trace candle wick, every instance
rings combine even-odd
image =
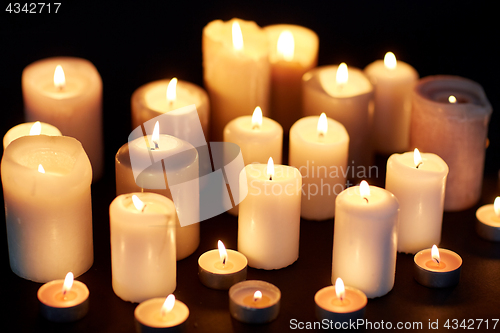
[[[257,124],[255,124],[252,128],[252,130],[259,129],[260,129],[260,126]]]
[[[222,261],[222,262],[223,267],[226,263],[226,258],[224,257]]]
[[[438,265],[440,264],[440,260],[438,258],[434,258],[434,259]]]
[[[365,197],[363,197],[364,201],[365,199],[367,203],[369,203],[368,199]]]
[[[416,167],[418,169],[421,164],[423,164],[422,160],[421,163],[420,161]]]
[[[272,175],[270,175],[269,178],[269,180],[272,180]]]
[[[145,209],[147,205],[145,204],[144,204],[141,210],[141,213],[144,212]]]

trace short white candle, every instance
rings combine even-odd
[[[491,241],[500,241],[500,197],[496,197],[494,204],[485,205],[479,208],[476,212],[477,223],[476,224],[476,230],[479,235],[484,238]]]
[[[4,135],[3,140],[3,146],[4,150],[13,141],[18,138],[23,136],[36,135],[61,136],[61,132],[55,126],[37,121],[37,122],[22,123],[13,127]]]
[[[185,323],[189,316],[189,308],[182,302],[176,299],[174,295],[170,294],[167,298],[155,298],[147,300],[139,304],[134,311],[134,315],[137,325],[136,325],[138,333],[155,332],[174,332],[181,331]]]
[[[244,323],[260,324],[272,321],[278,316],[280,308],[281,291],[274,285],[264,281],[252,280],[248,280],[236,284],[229,289],[229,297],[230,301],[229,308],[232,317]]]

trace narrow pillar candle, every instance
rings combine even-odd
[[[90,162],[80,142],[71,137],[38,135],[21,137],[13,141],[5,150],[1,164],[1,174],[6,214],[7,236],[10,265],[14,273],[23,278],[37,282],[46,282],[63,277],[70,270],[76,277],[87,271],[93,263],[92,214],[91,199],[91,186],[92,172]]]
[[[360,186],[349,187],[338,196],[336,200],[333,252],[332,283],[336,277],[341,276],[345,283],[364,292],[369,299],[385,295],[391,290],[394,284],[397,249],[397,228],[399,205],[395,195],[384,189],[368,185],[364,180]]]
[[[29,122],[20,124],[13,127],[4,135],[3,140],[3,146],[4,150],[13,141],[18,138],[23,136],[36,135],[61,136],[61,132],[54,126],[46,123],[38,122]]]
[[[494,203],[482,206],[476,212],[476,216],[477,220],[476,225],[476,230],[478,234],[485,239],[488,240],[497,242],[500,241],[500,197],[496,197]]]
[[[301,117],[301,108],[302,104],[301,97],[301,80],[303,75],[309,70],[316,67],[318,55],[319,39],[315,32],[302,26],[286,24],[278,24],[264,27],[264,29],[267,34],[269,42],[269,57],[271,65],[271,114],[272,118],[282,125],[285,131],[288,132],[293,123]]]
[[[349,137],[344,126],[335,120],[326,117],[324,113],[320,116],[310,116],[300,119],[291,127],[290,134],[289,164],[300,171],[303,183],[301,205],[301,217],[311,220],[322,220],[333,218],[335,213],[335,200],[338,194],[344,190],[346,183],[346,174],[348,153]]]
[[[81,142],[91,161],[94,179],[98,179],[102,176],[103,168],[102,107],[102,81],[98,72],[92,63],[85,59],[69,57],[55,57],[36,61],[25,68],[22,75],[22,86],[26,121],[42,121],[56,126],[64,135],[73,137]]]
[[[214,20],[204,27],[202,36],[203,69],[204,83],[210,97],[211,111],[210,130],[212,141],[221,141],[223,136],[223,129],[230,120],[245,115],[256,106],[260,106],[266,116],[269,108],[270,70],[268,54],[268,42],[266,33],[255,22],[238,19],[233,19],[229,21]]]
[[[175,219],[175,207],[172,201],[164,196],[154,193],[144,193],[136,192],[117,196],[110,205],[110,228],[111,246],[112,284],[115,294],[125,301],[140,302],[153,297],[167,296],[175,290],[176,286]]]
[[[373,142],[376,151],[384,154],[388,154],[407,151],[409,147],[409,138],[411,107],[411,98],[413,89],[419,77],[417,71],[410,65],[397,59],[391,51],[385,55],[384,60],[378,60],[368,65],[364,70],[374,87]]]
[[[324,113],[329,117],[341,123],[346,129],[349,135],[349,159],[348,164],[352,167],[366,167],[371,164],[373,158],[371,140],[371,114],[373,91],[373,87],[369,80],[361,70],[348,66],[344,63],[339,66],[326,66],[318,67],[304,74],[302,81],[303,101],[303,116],[309,116]],[[355,176],[351,178],[360,178]]]
[[[416,148],[439,155],[449,166],[449,173],[447,181],[444,207],[444,211],[458,211],[466,209],[476,204],[480,197],[482,184],[488,125],[492,109],[482,87],[476,82],[461,77],[460,76],[431,76],[421,79],[416,86],[413,93],[411,122],[410,141],[411,148]]]
[[[290,265],[298,259],[299,253],[300,213],[301,189],[302,178],[299,171],[293,167],[281,165],[273,165],[271,158],[269,164],[248,164],[240,174],[240,193],[247,187],[248,193],[245,199],[239,204],[238,231],[238,251],[246,255],[250,267],[264,269],[279,269]]]
[[[407,152],[403,154],[394,154],[389,157],[387,164],[386,189],[395,195],[398,200],[400,207],[398,233],[398,252],[413,253],[440,243],[445,190],[448,171],[448,166],[439,156],[429,153],[420,153],[416,149],[415,152]]]

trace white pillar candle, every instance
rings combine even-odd
[[[447,181],[444,207],[445,211],[457,211],[466,209],[476,204],[480,197],[482,184],[488,125],[489,120],[492,112],[492,108],[481,86],[475,82],[464,78],[453,76],[430,76],[420,80],[416,85],[413,95],[411,121],[410,142],[411,148],[416,148],[439,155],[449,165],[449,173]]]
[[[41,136],[25,136],[13,141],[4,152],[1,164],[1,171],[6,215],[7,235],[10,264],[14,273],[21,277],[38,282],[47,282],[64,276],[69,270],[77,277],[88,270],[93,262],[91,191],[92,170],[89,160],[82,146],[76,139],[68,137],[39,135]]]
[[[160,135],[158,151],[151,151],[148,145],[152,140],[152,136],[140,137],[122,146],[118,151],[115,157],[116,193],[118,195],[134,192],[151,192],[161,194],[172,200],[171,188],[166,184],[166,177],[161,163],[152,164],[135,179],[131,161],[132,155],[135,160],[142,159],[145,164],[151,163],[150,153],[158,153],[162,154],[156,161],[176,155],[174,164],[165,165],[169,172],[176,172],[180,175],[185,174],[187,179],[198,179],[198,157],[196,149],[187,142],[168,135]],[[177,227],[176,236],[177,260],[181,260],[192,254],[198,247],[200,240],[200,229],[199,222],[181,226],[177,213],[175,219]],[[194,181],[192,191],[181,194],[185,199],[178,203],[176,208],[178,213],[181,211],[187,221],[199,221],[199,204],[197,183]]]
[[[175,208],[172,201],[164,196],[154,193],[142,193],[136,192],[117,196],[110,205],[110,228],[111,248],[112,284],[115,294],[126,301],[135,302],[140,302],[153,297],[167,296],[176,289],[175,216]]]
[[[354,163],[354,167],[370,165],[372,160],[371,135],[371,102],[373,95],[373,89],[372,85],[364,73],[358,69],[341,64],[341,70],[338,71],[339,66],[325,66],[316,68],[304,74],[302,83],[303,95],[303,112],[304,116],[317,115],[324,112],[329,117],[338,121],[345,126],[350,138],[349,149],[349,164]]]
[[[397,249],[397,226],[399,207],[396,197],[387,190],[373,186],[369,186],[364,180],[360,186],[351,187],[342,192],[336,199],[334,234],[332,276],[332,284],[337,277],[341,276],[345,283],[364,292],[368,298],[383,296],[391,290],[394,284]]]
[[[137,333],[158,332],[182,332],[185,326],[186,321],[189,316],[189,308],[182,302],[176,299],[174,295],[170,295],[166,298],[155,298],[147,300],[139,304],[134,311],[134,315],[136,322]]]
[[[400,209],[398,232],[398,252],[415,253],[440,242],[446,180],[448,172],[448,166],[439,156],[429,153],[419,153],[417,149],[415,152],[407,152],[403,154],[394,154],[389,157],[387,164],[386,189],[395,195],[398,200]]]
[[[268,43],[266,33],[255,22],[236,19],[224,22],[220,20],[211,21],[203,30],[202,38],[203,68],[204,83],[210,96],[211,110],[210,131],[213,141],[221,141],[224,127],[229,121],[239,116],[245,115],[258,104],[267,116],[269,108],[270,69],[268,54]]]
[[[23,136],[36,135],[61,136],[61,132],[55,126],[37,121],[37,122],[22,123],[13,127],[4,135],[3,140],[3,146],[4,150],[13,141],[18,138]]]
[[[479,208],[476,212],[476,216],[477,220],[476,225],[476,230],[479,235],[485,239],[496,242],[500,241],[500,197],[496,197],[494,204],[485,205]]]
[[[68,57],[55,57],[36,61],[25,68],[22,75],[22,86],[26,121],[42,121],[56,126],[64,135],[73,137],[79,140],[82,144],[91,161],[94,179],[99,179],[103,171],[102,106],[102,81],[98,72],[92,63],[84,59]],[[57,66],[61,66],[62,70],[55,71]]]
[[[302,175],[302,181],[304,185],[302,189],[301,210],[301,217],[312,220],[324,220],[334,217],[335,211],[335,200],[338,194],[344,190],[346,183],[346,174],[348,154],[349,137],[344,126],[335,120],[326,117],[324,113],[320,116],[308,116],[299,120],[291,127],[290,134],[289,164],[297,168]]]
[[[302,26],[286,24],[279,24],[263,27],[267,34],[269,42],[269,57],[271,65],[271,116],[282,125],[285,131],[288,132],[293,123],[301,117],[301,108],[302,104],[301,97],[301,80],[303,75],[309,70],[316,67],[318,55],[319,39],[315,32]]]
[[[200,87],[192,83],[174,78],[170,80],[160,80],[148,83],[140,87],[133,93],[131,101],[132,119],[132,128],[136,128],[149,120],[161,115],[186,106],[194,104],[198,114],[204,134],[208,138],[208,127],[210,107],[207,93]],[[178,128],[179,132],[185,129]],[[180,127],[184,124],[179,124]]]
[[[378,60],[368,65],[364,70],[374,87],[373,143],[376,151],[384,154],[388,154],[407,151],[409,147],[409,138],[411,107],[411,98],[413,89],[419,77],[417,71],[410,65],[397,59],[391,51],[385,55],[384,60]]]
[[[298,259],[299,253],[301,184],[302,178],[300,173],[296,168],[282,165],[273,165],[271,158],[269,164],[249,164],[240,174],[240,191],[248,187],[248,193],[245,199],[240,203],[238,223],[238,251],[246,255],[250,267],[265,269],[279,269],[290,265]]]

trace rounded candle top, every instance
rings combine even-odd
[[[143,225],[160,226],[167,226],[175,227],[175,215],[176,211],[172,200],[160,194],[148,192],[134,192],[117,196],[110,205],[110,211],[113,211],[116,215],[118,220],[123,221],[120,223],[130,223]],[[133,219],[129,218],[131,214],[137,215]],[[144,215],[144,219],[140,217]]]
[[[345,294],[342,300],[336,295],[336,286],[328,286],[318,291],[315,295],[314,299],[316,304],[323,309],[331,312],[340,313],[349,313],[357,311],[365,307],[367,303],[367,298],[365,294],[361,291],[357,289],[350,287],[345,287]]]
[[[396,66],[392,68],[386,65],[384,60],[377,60],[370,64],[364,69],[365,73],[369,76],[372,83],[376,85],[378,80],[394,82],[394,84],[400,84],[400,80],[417,81],[419,76],[416,70],[410,65],[396,58]]]
[[[435,272],[448,272],[453,271],[461,267],[462,263],[462,258],[456,253],[452,251],[445,249],[438,249],[439,253],[439,259],[433,259],[432,250],[430,249],[424,249],[416,254],[414,257],[414,262],[421,268],[428,271]]]
[[[199,266],[206,270],[215,274],[219,274],[223,275],[230,274],[241,271],[247,266],[248,262],[247,258],[241,253],[230,249],[226,249],[227,255],[227,261],[223,264],[220,257],[219,250],[215,249],[216,250],[211,250],[204,253],[200,256],[198,262]]]
[[[485,205],[479,208],[476,212],[476,218],[484,224],[494,227],[500,228],[500,197],[497,197],[494,202],[494,204]]]
[[[246,281],[240,282],[232,286],[229,290],[229,296],[231,300],[240,306],[247,308],[265,308],[273,306],[279,302],[281,297],[281,291],[274,285],[264,281],[254,280],[248,280]]]
[[[266,117],[262,117],[262,124],[259,126],[254,126],[252,120],[252,116],[248,115],[239,117],[232,120],[227,124],[224,130],[226,133],[226,135],[231,135],[231,132],[238,128],[238,137],[242,140],[246,141],[251,142],[256,140],[260,142],[264,138],[269,138],[269,139],[282,136],[283,130],[281,125],[272,119]]]
[[[298,140],[309,143],[317,143],[320,145],[333,145],[341,144],[350,140],[347,131],[343,125],[339,122],[330,118],[325,117],[326,126],[320,123],[320,116],[308,116],[298,120],[298,121],[293,124],[290,130],[290,135],[294,137],[294,140]]]
[[[175,327],[185,322],[189,315],[189,308],[182,302],[176,299],[172,308],[165,312],[164,307],[166,302],[165,298],[159,298],[152,298],[141,303],[135,308],[134,314],[137,321],[146,326],[156,328]]]
[[[79,281],[74,281],[70,289],[63,295],[63,286],[66,280],[55,280],[47,283],[40,287],[37,293],[37,296],[41,303],[51,307],[60,308],[66,308],[75,306],[87,300],[89,296],[89,291],[86,285]]]
[[[47,123],[41,122],[30,122],[26,123],[23,123],[15,126],[10,129],[5,135],[3,139],[3,144],[4,150],[11,142],[20,137],[24,136],[37,135],[60,136],[62,135],[59,129],[56,127]],[[33,130],[37,123],[39,124],[39,131],[33,134]]]
[[[336,207],[341,207],[348,210],[350,214],[357,215],[365,215],[369,216],[386,214],[391,215],[399,210],[399,204],[396,197],[390,192],[382,188],[374,186],[369,186],[364,188],[363,181],[361,185],[349,187],[338,195],[336,199]]]
[[[441,178],[448,173],[449,169],[447,164],[442,158],[435,154],[429,153],[419,153],[421,157],[421,163],[415,164],[414,156],[416,152],[406,152],[402,154],[395,154],[391,155],[387,162],[388,170],[390,167],[397,168],[398,172],[403,172],[409,177],[414,177],[418,175],[425,175],[425,177],[430,177]]]
[[[305,67],[309,67],[317,62],[317,56],[319,45],[319,39],[316,33],[308,28],[296,25],[286,24],[278,24],[276,25],[271,25],[263,28],[267,34],[270,48],[270,61],[273,63],[284,60],[283,55],[279,54],[277,45],[281,34],[285,31],[289,31],[292,34],[294,43],[293,58],[289,61],[298,62]]]

